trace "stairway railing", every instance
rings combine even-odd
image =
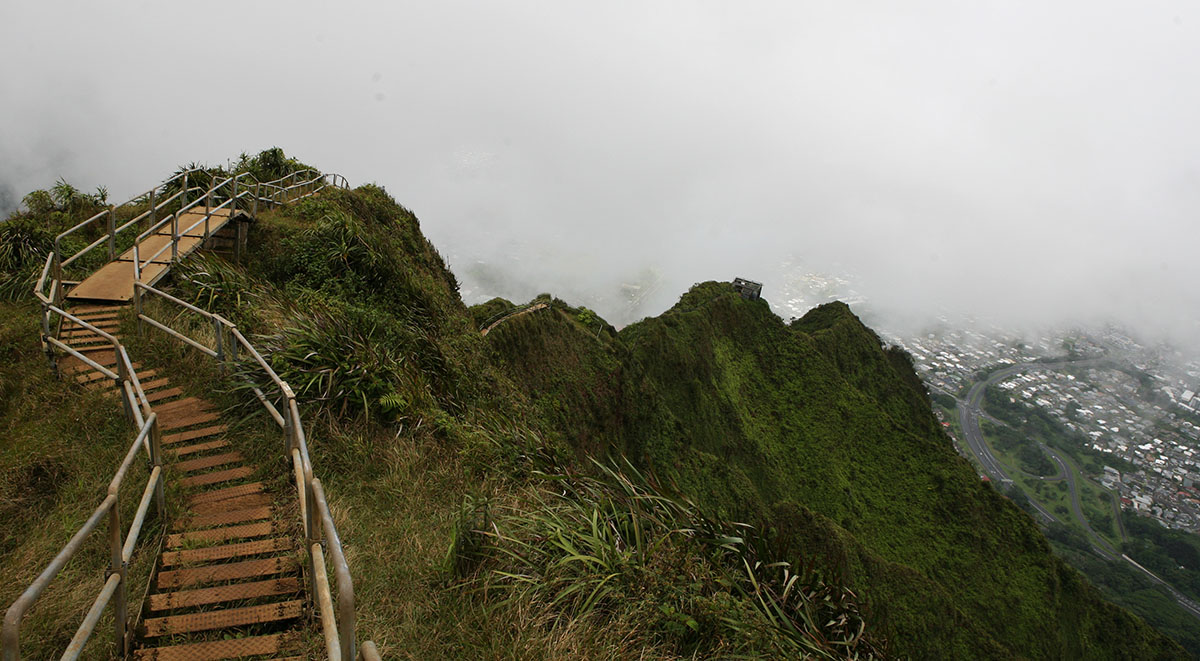
[[[116,383],[125,412],[138,432],[109,486],[107,495],[79,530],[6,612],[0,632],[0,661],[20,661],[20,626],[26,613],[107,515],[111,550],[106,582],[61,658],[78,659],[108,605],[115,600],[114,627],[117,657],[127,657],[138,613],[129,616],[127,572],[152,500],[159,518],[165,515],[160,428],[123,345],[112,335],[62,309],[65,285],[62,269],[107,240],[110,261],[116,257],[116,236],[146,218],[153,229],[173,221],[172,263],[178,261],[178,216],[205,203],[205,217],[183,233],[211,220],[213,212],[228,205],[232,212],[239,200],[247,200],[256,216],[259,203],[279,205],[304,198],[328,187],[348,188],[348,181],[340,175],[309,170],[293,173],[273,182],[254,182],[253,193],[245,180],[254,178],[245,172],[204,189],[188,187],[188,177],[195,169],[177,174],[126,205],[148,197],[151,208],[116,228],[114,206],[56,236],[54,251],[48,257],[33,291],[42,308],[41,329],[43,348],[56,366],[56,349],[74,357]],[[306,439],[293,392],[231,322],[184,302],[135,279],[135,305],[139,334],[147,322],[222,362],[237,359],[240,345],[284,395],[280,408],[273,405],[257,386],[252,390],[285,432],[301,505],[313,598],[321,615],[322,628],[330,661],[355,661],[356,641],[353,584],[344,552],[319,479],[313,477]],[[217,348],[210,348],[144,315],[141,302],[144,294],[156,295],[212,320]],[[119,505],[120,486],[142,447],[147,453],[151,470],[139,506],[123,539]],[[58,339],[60,325],[69,321],[104,338],[112,345],[116,360],[116,372]],[[108,234],[64,260],[61,247],[62,238],[107,218]],[[326,570],[325,547],[329,552],[338,589],[336,612]],[[359,658],[368,661],[380,659],[374,644],[368,641],[359,650]],[[156,212],[179,199],[181,210],[158,222]],[[157,192],[180,180],[179,192],[156,201]],[[153,232],[148,230],[135,240],[135,270],[140,268],[139,242]],[[189,203],[186,197],[195,191],[204,193]],[[145,262],[150,263],[165,251],[160,250]],[[214,197],[226,199],[213,208]]]
[[[54,337],[44,338],[49,345],[63,351],[115,381],[121,395],[126,415],[137,432],[110,484],[105,497],[81,527],[34,581],[6,611],[0,636],[3,661],[18,661],[20,657],[20,627],[25,614],[107,516],[111,560],[106,568],[107,580],[61,658],[74,660],[79,657],[108,605],[114,603],[113,622],[117,656],[123,658],[129,651],[137,612],[131,616],[128,602],[129,568],[152,500],[159,519],[165,515],[165,499],[163,482],[160,427],[124,348],[115,337],[53,305],[46,305],[47,311],[107,339],[112,346],[116,360],[115,372]],[[147,453],[150,471],[138,508],[124,536],[120,512],[120,490],[125,477],[142,448]]]
[[[283,381],[257,349],[248,341],[235,324],[217,314],[211,313],[146,284],[134,282],[139,302],[138,324],[145,323],[165,332],[217,360],[224,367],[234,364],[266,377],[261,386],[252,381],[251,390],[267,412],[282,430],[286,445],[286,454],[292,465],[294,485],[298,495],[305,539],[308,574],[312,587],[309,594],[319,615],[329,660],[355,661],[356,644],[355,629],[356,618],[353,582],[346,557],[320,480],[314,476],[305,432],[295,395],[289,385]],[[145,314],[145,301],[152,296],[201,318],[203,325],[211,325],[213,332],[213,347]],[[335,605],[327,570],[327,559],[332,565],[337,588],[337,600]],[[364,644],[363,653],[368,660],[375,647]]]

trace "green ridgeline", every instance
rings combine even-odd
[[[729,284],[712,282],[696,285],[669,311],[616,332],[593,317],[558,302],[553,313],[514,318],[488,335],[517,384],[521,384],[547,419],[581,452],[624,454],[635,464],[723,515],[759,523],[788,559],[817,558],[865,596],[870,624],[898,655],[920,658],[1187,658],[1183,650],[1130,613],[1108,602],[1073,569],[1057,558],[1031,518],[979,479],[936,424],[923,388],[905,352],[887,347],[840,302],[818,307],[789,326],[771,312],[765,302],[743,300]]]
[[[1057,558],[1029,517],[980,481],[939,430],[905,353],[888,349],[840,303],[820,308],[788,327],[761,302],[742,301],[727,284],[699,284],[665,314],[617,331],[589,310],[553,301],[550,309],[509,318],[483,339],[478,326],[515,306],[501,299],[471,310],[462,304],[455,279],[412,215],[375,185],[336,191],[262,214],[251,230],[249,256],[242,266],[211,258],[189,260],[167,284],[175,294],[233,319],[255,341],[302,401],[313,458],[339,511],[357,588],[360,634],[421,658],[591,658],[792,657],[795,640],[816,640],[817,657],[857,653],[918,658],[1185,658],[1181,648],[1101,597]],[[16,412],[45,412],[44,400],[61,390],[39,367],[32,305],[21,301],[7,336],[15,361],[4,389],[16,403],[0,411],[0,424],[17,429]],[[11,267],[4,294],[24,293],[46,249],[46,216],[67,211],[33,205],[0,234]],[[790,560],[808,595],[836,595],[838,612],[866,614],[865,638],[815,619],[798,629],[784,620],[798,613],[824,612],[763,591],[762,576],[781,576],[778,560]],[[50,559],[57,541],[0,547],[5,602]],[[548,548],[550,530],[563,540],[595,540],[617,577],[589,574],[568,548]],[[21,484],[0,479],[0,500],[22,516],[70,520],[72,499],[55,499],[37,512],[20,504]],[[46,455],[45,443],[5,443],[5,475],[23,475]],[[649,481],[630,500],[628,477],[597,469],[586,456],[625,455]],[[537,589],[480,595],[471,586],[504,584],[504,568],[519,567]],[[658,534],[644,552],[596,531],[604,528]],[[604,518],[642,510],[641,497],[660,512],[643,527]],[[860,648],[838,648],[831,633],[862,641]],[[604,585],[596,598],[574,599],[584,585]],[[714,532],[707,540],[683,530],[699,522]],[[547,567],[511,549],[538,548]],[[49,641],[29,654],[47,657],[60,641]],[[266,168],[283,154],[254,157]],[[47,381],[41,389],[24,387],[33,376]],[[179,360],[172,344],[161,359]]]

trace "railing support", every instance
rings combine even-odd
[[[215,316],[211,319],[214,331],[214,337],[216,356],[220,372],[224,374],[226,370],[226,364],[223,339],[224,331],[224,327],[219,317]]]
[[[109,261],[116,259],[116,224],[115,205],[110,205],[107,219],[108,245]]]
[[[189,187],[188,180],[188,174],[186,171],[183,176],[182,183],[182,191],[180,207],[182,208],[187,206],[188,202],[187,196]]]
[[[149,194],[149,205],[150,205],[146,228],[153,227],[156,221],[156,189],[152,189]]]
[[[127,655],[129,647],[128,630],[128,599],[127,566],[122,557],[122,550],[123,546],[119,508],[119,501],[114,499],[109,511],[109,533],[111,557],[108,575],[117,574],[121,575],[113,602],[114,608],[113,619],[116,642],[116,658],[124,659]]]
[[[162,467],[161,442],[162,437],[161,428],[156,416],[151,426],[150,441],[150,454],[151,470],[156,467]],[[160,470],[160,477],[156,484],[154,497],[156,510],[160,519],[166,516],[166,511],[164,481]]]
[[[172,262],[178,262],[179,258],[178,254],[179,228],[179,213],[175,212],[172,217],[172,240],[171,242]]]

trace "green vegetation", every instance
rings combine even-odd
[[[482,338],[479,324],[516,306],[500,299],[468,311],[457,295],[458,284],[411,214],[375,185],[333,191],[260,215],[248,239],[253,249],[243,265],[198,258],[165,283],[174,293],[235,320],[300,395],[314,466],[325,484],[355,577],[361,638],[379,641],[385,655],[417,658],[662,659],[741,655],[758,658],[1184,658],[1182,649],[1101,596],[1057,557],[1030,518],[979,478],[945,438],[907,354],[883,343],[842,304],[824,305],[789,325],[722,282],[697,284],[669,312],[617,331],[591,311],[545,296],[549,310],[512,318]],[[5,599],[31,578],[69,534],[68,526],[33,526],[40,517],[77,517],[89,508],[87,494],[99,494],[122,443],[120,414],[96,428],[82,459],[76,417],[90,410],[87,397],[40,370],[34,313],[22,302],[0,327],[16,358],[5,376],[4,424],[15,431],[4,453],[4,514],[21,517],[30,539],[4,542]],[[197,354],[152,332],[130,346],[147,364],[180,365],[190,388],[212,393],[240,434],[269,457],[279,443],[237,379],[215,373]],[[82,610],[83,596],[58,600],[30,640],[36,659]],[[82,572],[65,576],[62,589],[74,595],[103,577]],[[237,167],[274,167],[283,153]],[[47,481],[59,486],[53,495],[33,503]],[[43,480],[31,465],[54,466]]]
[[[1200,543],[1195,534],[1166,528],[1152,519],[1134,516],[1126,518],[1126,525],[1131,539],[1121,549],[1128,555],[1191,598],[1200,600]]]
[[[518,384],[544,409],[579,413],[558,423],[567,439],[587,438],[592,447],[627,456],[638,466],[719,514],[774,529],[779,546],[825,557],[868,602],[867,622],[901,654],[916,657],[992,657],[1016,654],[1037,658],[1101,657],[1126,644],[1137,647],[1136,657],[1176,654],[1139,621],[1104,603],[1093,588],[1055,557],[1031,520],[979,479],[941,433],[923,389],[904,353],[886,347],[841,304],[822,306],[789,326],[770,313],[765,303],[744,301],[725,283],[704,283],[690,290],[673,309],[608,336],[594,337],[564,308],[559,315],[521,318],[488,335]]]

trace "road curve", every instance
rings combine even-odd
[[[969,390],[965,400],[958,400],[959,420],[968,446],[979,460],[992,481],[1009,479],[985,442],[980,427],[980,419],[988,415],[982,409],[982,401],[986,388],[1021,372],[1040,369],[1056,369],[1067,366],[1084,366],[1108,361],[1108,358],[1017,364],[992,373],[986,380],[974,383]],[[1110,561],[1124,560],[1155,583],[1164,587],[1182,608],[1200,620],[1200,605],[1185,596],[1168,583],[1116,549],[1092,529],[1083,514],[1074,474],[1060,455],[1046,445],[1038,443],[1059,466],[1061,472],[1065,474],[1071,494],[1071,504],[1074,516],[1087,532],[1092,549],[1101,557]],[[1030,504],[1048,521],[1057,522],[1056,518],[1035,500],[1029,497]]]

